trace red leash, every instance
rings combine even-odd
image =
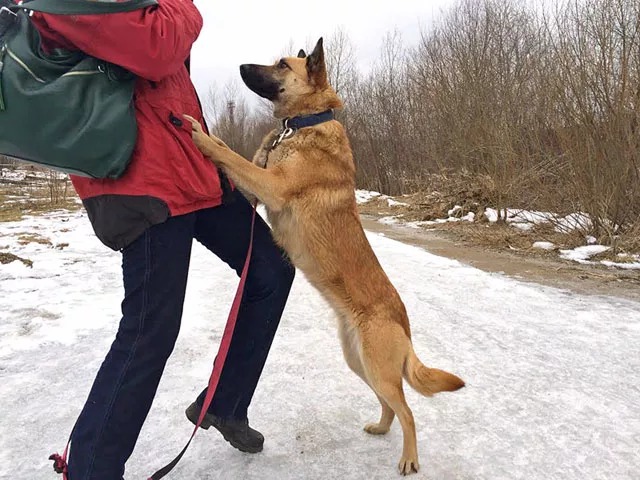
[[[256,216],[256,206],[254,205],[252,215],[249,244],[246,258],[237,290],[233,301],[219,349],[214,361],[213,369],[209,380],[207,393],[196,425],[187,443],[180,453],[168,464],[152,475],[148,480],[160,480],[170,473],[183,457],[201,424],[214,396],[230,346],[237,319],[247,277],[253,246],[254,229]],[[48,458],[54,461],[54,471],[63,475],[63,480],[68,480],[67,458],[70,444],[70,439],[62,455],[54,454]]]
[[[213,399],[230,346],[238,315],[248,272],[253,245],[254,230],[256,214],[256,206],[254,205],[251,222],[250,239],[247,255],[236,294],[227,321],[217,356],[215,357],[213,369],[209,381],[207,393],[196,425],[189,440],[183,449],[175,459],[152,475],[148,480],[159,480],[164,477],[174,468],[184,455],[202,422]]]

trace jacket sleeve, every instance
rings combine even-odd
[[[158,0],[158,6],[130,12],[101,15],[64,16],[43,14],[44,19],[50,29],[55,31],[88,55],[122,66],[140,77],[153,81],[158,81],[167,76],[174,74],[181,68],[202,28],[202,18],[192,0]]]

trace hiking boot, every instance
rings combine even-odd
[[[231,444],[234,448],[246,453],[257,453],[263,451],[264,436],[259,432],[250,427],[247,419],[226,419],[220,418],[212,414],[206,413],[200,427],[207,430],[212,426],[216,428],[223,436],[225,440]],[[196,426],[201,409],[201,406],[194,402],[185,411],[187,419]]]

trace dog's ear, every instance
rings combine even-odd
[[[307,57],[306,52],[302,49],[298,52],[297,57],[300,58],[305,58]]]
[[[315,83],[317,87],[322,88],[327,87],[327,76],[323,43],[323,38],[321,37],[318,41],[313,51],[307,58],[307,70],[310,80]]]

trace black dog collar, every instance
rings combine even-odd
[[[333,110],[328,110],[320,113],[293,117],[283,120],[283,129],[290,128],[294,130],[297,130],[302,128],[314,126],[334,119],[335,118]]]
[[[277,139],[273,143],[272,148],[276,147],[285,139],[290,137],[298,130],[302,128],[310,127],[336,119],[333,110],[328,110],[317,114],[304,115],[283,119],[282,130]]]

